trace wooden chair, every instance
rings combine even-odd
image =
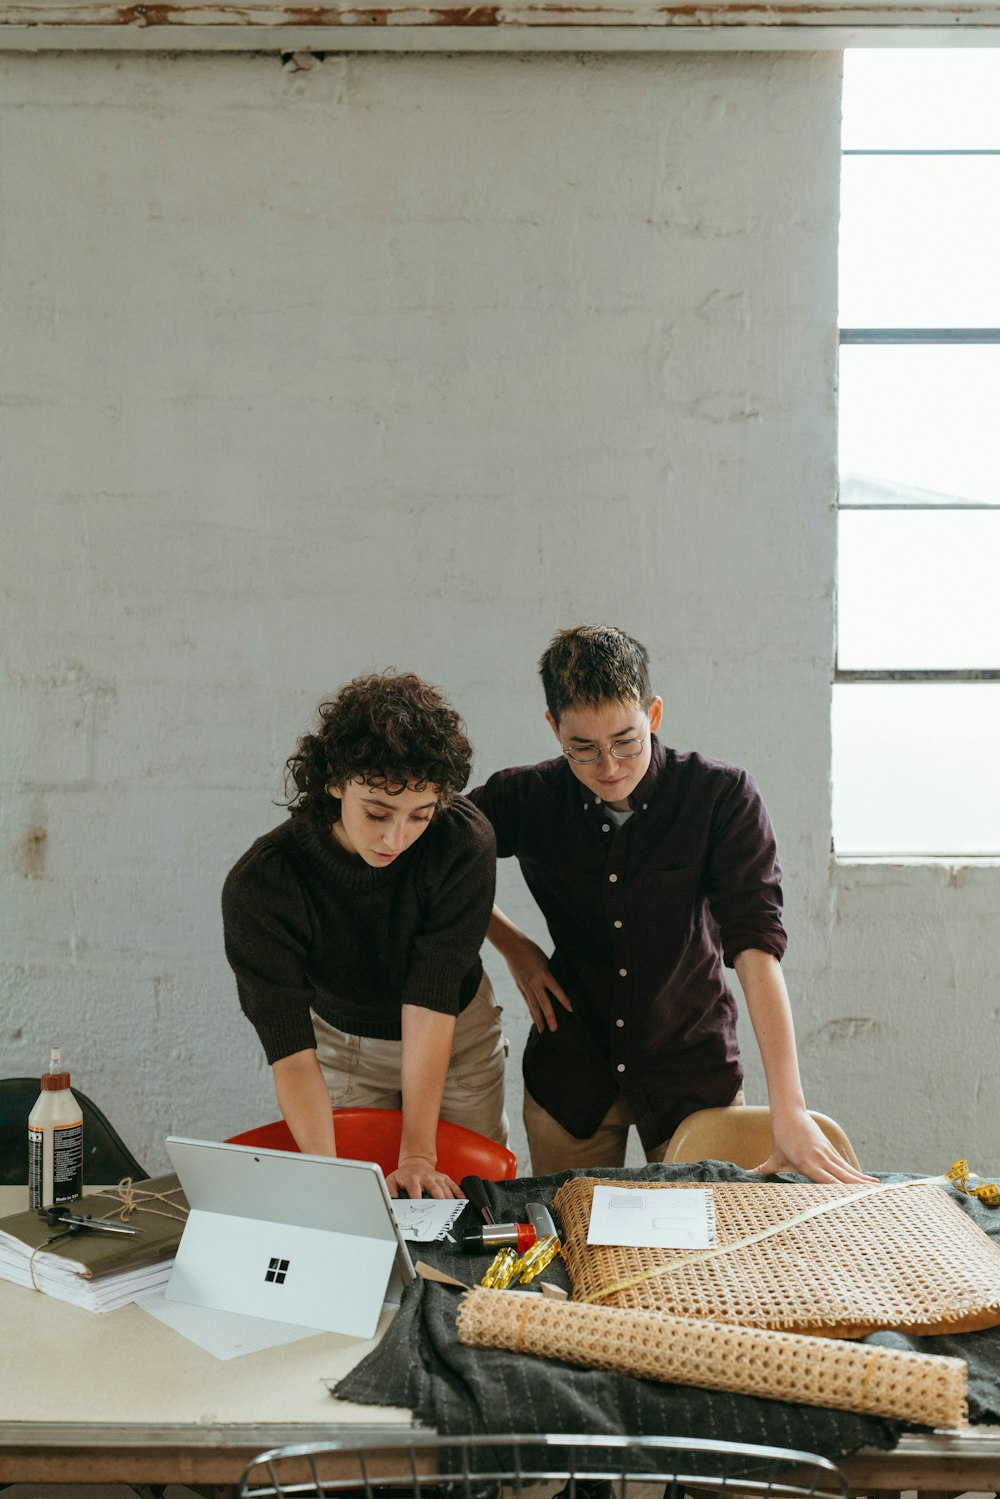
[[[389,1175],[397,1165],[403,1115],[397,1110],[358,1108],[333,1109],[337,1153],[341,1158],[373,1161],[380,1165],[384,1174]],[[485,1180],[512,1180],[517,1174],[517,1157],[502,1145],[464,1127],[440,1120],[437,1133],[438,1168],[459,1183],[465,1175],[475,1175]],[[234,1135],[226,1142],[280,1150],[298,1151],[286,1122],[280,1120]]]
[[[644,1499],[679,1499],[688,1491],[703,1499],[707,1496],[769,1496],[782,1499],[848,1499],[847,1482],[832,1463],[820,1456],[784,1449],[689,1437],[568,1434],[441,1436],[429,1431],[397,1436],[359,1438],[273,1449],[258,1456],[242,1475],[238,1499],[330,1499],[346,1490],[366,1499],[466,1499],[502,1485],[504,1495],[519,1499],[532,1484],[557,1481],[565,1486],[556,1499],[589,1499],[595,1492],[610,1499],[626,1499],[626,1483],[654,1486],[640,1491]]]
[[[663,1159],[665,1163],[685,1163],[711,1159],[730,1162],[745,1169],[752,1169],[768,1159],[772,1146],[770,1110],[760,1106],[730,1107],[699,1110],[685,1118],[672,1136]],[[821,1113],[811,1111],[811,1117],[843,1157],[858,1169],[859,1163],[855,1151],[842,1128],[832,1119]]]

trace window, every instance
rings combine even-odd
[[[1000,856],[1000,51],[922,50],[848,51],[845,61],[840,287],[838,626],[833,708],[833,844],[838,855]]]

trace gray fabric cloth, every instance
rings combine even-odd
[[[706,1437],[805,1450],[836,1459],[866,1446],[890,1449],[906,1427],[903,1422],[634,1378],[498,1350],[466,1348],[457,1341],[455,1319],[461,1291],[420,1280],[407,1290],[400,1310],[377,1349],[335,1387],[336,1396],[356,1402],[411,1407],[419,1421],[445,1435],[549,1432]],[[529,1199],[550,1202],[559,1184],[574,1175],[633,1181],[760,1181],[755,1175],[716,1161],[693,1165],[565,1173],[555,1176],[486,1185],[498,1221],[525,1220],[524,1205]],[[895,1333],[874,1334],[868,1341],[894,1347],[965,1358],[969,1364],[971,1421],[1000,1422],[1000,1332],[999,1328],[953,1337],[912,1338]],[[420,1257],[471,1285],[482,1275],[491,1256],[470,1254],[444,1245],[420,1245]],[[1000,1213],[967,1198],[957,1198],[962,1208],[995,1240],[1000,1241]],[[452,1232],[457,1233],[479,1221],[470,1205]],[[559,1260],[546,1273],[546,1278],[569,1287]],[[880,1174],[880,1181],[903,1181],[912,1177]],[[770,1180],[801,1181],[800,1177],[784,1175]]]

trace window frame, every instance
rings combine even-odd
[[[912,326],[879,327],[845,326],[838,323],[838,348],[865,346],[869,347],[946,345],[957,346],[987,345],[1000,346],[1000,328],[983,326],[956,327]],[[864,684],[1000,684],[1000,667],[907,668],[896,667],[848,668],[840,666],[840,617],[836,617],[833,686]],[[928,511],[971,512],[1000,512],[1000,501],[958,500],[953,502],[915,501],[876,501],[870,504],[841,498],[841,472],[838,454],[837,527],[838,558],[840,546],[840,516],[847,513],[892,511],[902,516]],[[962,148],[874,148],[854,147],[842,149],[842,160],[851,157],[1000,157],[1000,149]],[[920,862],[993,860],[995,856],[971,852],[916,855],[889,850],[861,855],[838,847],[835,829],[831,828],[831,854],[840,861],[892,862],[901,858],[918,858]],[[839,563],[836,596],[839,605]]]
[[[1000,345],[1000,328],[840,327],[839,346],[940,345]],[[839,635],[838,631],[833,681],[835,685],[869,682],[883,683],[1000,682],[1000,668],[907,669],[901,668],[850,669],[839,666]],[[946,511],[951,513],[1000,511],[1000,502],[970,501],[953,503],[905,502],[897,504],[844,502],[840,499],[838,474],[837,516],[849,512],[892,512],[902,514],[930,511]],[[843,155],[1000,155],[1000,151],[962,151],[864,150],[843,151]]]

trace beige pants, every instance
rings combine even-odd
[[[526,1089],[524,1095],[523,1117],[530,1150],[532,1175],[547,1175],[569,1169],[624,1166],[628,1131],[635,1122],[633,1112],[622,1094],[614,1103],[593,1135],[582,1140],[570,1134],[536,1102]],[[645,1152],[647,1162],[662,1162],[670,1139]],[[742,1086],[731,1101],[730,1107],[741,1107],[746,1103]]]
[[[439,1118],[473,1130],[506,1146],[509,1122],[504,1108],[504,1073],[509,1046],[500,1029],[502,1010],[496,1001],[486,972],[474,997],[457,1018],[451,1059],[445,1083]],[[314,1012],[312,1017],[319,1061],[334,1107],[402,1108],[400,1085],[402,1042],[351,1035],[327,1023]]]

